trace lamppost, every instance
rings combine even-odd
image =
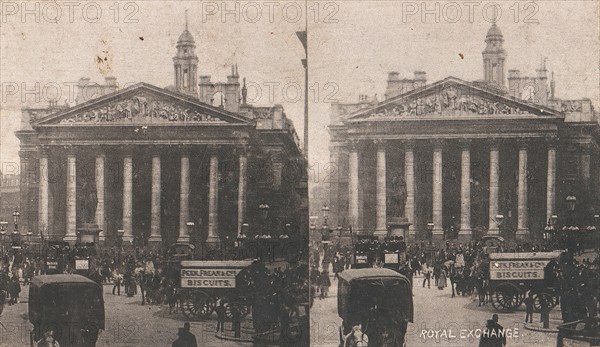
[[[5,252],[5,239],[7,231],[8,225],[9,223],[5,221],[1,221],[0,224],[0,242],[2,243],[3,255]]]
[[[321,210],[322,210],[323,216],[322,235],[322,240],[325,241],[330,241],[329,233],[328,220],[329,207],[325,203],[324,205]]]
[[[20,214],[18,210],[16,208],[13,214],[14,230],[12,234],[12,238],[11,241],[15,242],[19,242],[20,240],[20,234],[18,228],[18,226],[20,218]]]
[[[16,208],[15,210],[12,215],[13,215],[14,227],[13,235],[14,234],[18,234],[18,226],[20,218],[20,214],[18,210]]]
[[[553,221],[550,217],[543,231],[543,239],[546,246],[550,246],[549,245],[553,238],[553,236],[556,230]]]
[[[118,253],[118,258],[117,260],[120,266],[121,263],[121,255],[123,251],[123,240],[124,232],[126,232],[122,229],[118,229],[120,230],[117,230],[117,235]]]
[[[270,207],[268,204],[260,204],[259,207],[260,212],[263,223],[263,228],[264,228],[263,232],[264,234],[268,234],[266,224]]]
[[[566,248],[570,251],[574,251],[577,246],[579,234],[579,228],[575,224],[574,216],[574,212],[576,207],[577,198],[573,195],[566,196],[566,204],[569,215],[569,221],[568,225],[563,226],[562,230],[565,241]]]
[[[591,239],[596,246],[596,249],[597,253],[600,253],[600,234],[598,233],[600,229],[600,214],[596,214],[593,216],[594,222],[594,226],[593,235]]]
[[[433,222],[429,222],[428,224],[427,222],[428,235],[427,235],[429,239],[429,243],[431,246],[432,242],[432,238],[433,234],[432,234],[434,227],[435,226]]]
[[[342,232],[343,228],[341,225],[342,224],[338,224],[337,228],[336,229],[338,232],[338,237],[341,237],[342,236]]]

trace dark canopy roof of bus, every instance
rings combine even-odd
[[[40,275],[33,278],[31,282],[35,286],[39,287],[46,284],[61,284],[82,283],[89,284],[98,285],[97,283],[83,276],[79,275],[59,274],[54,275]]]
[[[406,277],[390,269],[384,268],[366,268],[362,269],[351,269],[345,270],[338,275],[343,280],[349,282],[353,280],[359,279],[384,278],[401,278],[407,281]]]

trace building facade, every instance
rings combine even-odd
[[[594,214],[600,213],[599,130],[598,117],[589,99],[563,100],[555,96],[555,84],[553,78],[548,82],[548,72],[543,61],[534,78],[522,76],[519,70],[509,70],[505,76],[505,61],[508,55],[502,46],[504,37],[495,23],[487,32],[483,54],[484,80],[470,82],[452,77],[427,85],[426,72],[416,71],[413,79],[400,79],[397,72],[389,72],[384,102],[373,101],[360,95],[358,103],[333,104],[330,129],[330,155],[339,175],[330,182],[330,219],[360,232],[386,235],[390,218],[405,217],[411,224],[408,235],[412,239],[457,239],[467,241],[486,234],[502,235],[510,239],[537,239],[552,215],[558,215],[559,224],[572,217],[581,225],[591,225]],[[577,209],[568,216],[565,198],[574,195],[577,199]]]
[[[141,83],[119,90],[115,77],[107,77],[105,85],[90,82],[88,78],[80,78],[76,106],[52,104],[45,108],[22,108],[21,130],[16,133],[21,143],[19,152],[21,164],[20,209],[22,229],[44,239],[61,239],[72,242],[76,240],[78,230],[85,223],[97,224],[101,230],[100,241],[115,240],[121,229],[123,241],[130,241],[140,245],[182,242],[204,242],[214,245],[225,238],[234,239],[240,235],[244,224],[250,229],[279,234],[285,230],[298,233],[306,230],[307,208],[306,161],[292,122],[287,118],[282,106],[254,107],[246,102],[247,91],[244,79],[241,85],[237,66],[233,67],[226,83],[211,83],[209,76],[197,76],[199,70],[194,39],[186,27],[179,38],[173,63],[175,85],[163,88]],[[269,215],[265,218],[258,209],[261,204],[269,205]]]

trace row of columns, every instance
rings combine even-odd
[[[152,157],[151,180],[151,218],[149,242],[161,242],[161,156],[155,153]],[[73,241],[77,239],[76,220],[77,195],[76,197],[77,167],[75,154],[69,153],[67,159],[66,210],[66,226],[65,241]],[[133,227],[132,223],[133,211],[133,158],[131,154],[125,154],[123,158],[123,202],[122,225],[124,241],[133,241]],[[187,225],[189,218],[190,167],[188,153],[184,152],[181,157],[180,204],[178,242],[190,242],[190,237]],[[219,242],[218,225],[218,170],[219,160],[215,149],[213,149],[210,158],[209,189],[209,199],[208,242]],[[95,181],[97,196],[97,204],[95,220],[101,230],[99,239],[104,241],[106,228],[105,215],[105,154],[98,154],[95,160]],[[43,230],[49,227],[49,188],[48,175],[49,161],[47,151],[43,149],[39,161],[40,176],[39,189],[39,230]],[[245,218],[247,182],[247,156],[246,151],[242,149],[239,153],[238,212],[238,236],[241,235],[241,226]]]
[[[432,214],[432,220],[434,227],[432,231],[434,238],[441,238],[443,234],[443,149],[444,141],[433,141]],[[471,193],[470,189],[471,175],[470,141],[462,140],[461,147],[461,209],[459,237],[469,238],[472,232],[470,223],[471,219]],[[386,149],[384,140],[374,140],[377,147],[376,164],[376,200],[377,204],[376,223],[376,234],[385,234],[387,219],[386,207],[387,201],[386,174]],[[527,148],[525,142],[519,142],[517,227],[517,237],[522,237],[528,234],[527,222],[528,218],[527,209]],[[491,142],[490,149],[489,200],[489,234],[498,234],[499,230],[496,218],[499,212],[499,145],[495,142]],[[410,223],[415,223],[415,184],[414,141],[406,141],[404,155],[404,170],[406,186],[406,193],[405,216]],[[355,223],[359,220],[358,171],[358,141],[349,141],[349,215],[351,223]],[[556,161],[556,150],[554,142],[550,142],[547,150],[548,156],[546,218],[549,219],[553,213],[555,206]],[[416,232],[413,227],[409,232],[413,237]]]

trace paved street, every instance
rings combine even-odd
[[[407,327],[407,346],[477,346],[480,340],[468,335],[475,330],[483,328],[487,319],[491,319],[492,313],[498,313],[490,304],[480,307],[476,296],[451,298],[451,287],[440,291],[432,285],[431,289],[422,287],[422,277],[414,277],[414,296],[415,322]],[[337,314],[337,282],[332,280],[332,285],[329,293],[329,297],[323,300],[316,299],[311,312],[311,346],[338,346],[338,326],[341,322]],[[513,313],[499,313],[499,323],[506,329],[511,329],[514,333],[513,338],[507,338],[507,346],[554,346],[556,342],[556,334],[530,331],[524,328],[524,318],[525,314],[524,309]],[[556,307],[550,316],[556,319],[559,315],[560,311]],[[533,319],[539,319],[539,314],[535,314]]]
[[[177,336],[178,328],[183,326],[185,318],[180,314],[168,315],[168,308],[156,305],[140,305],[142,296],[138,295],[132,298],[128,298],[124,295],[118,296],[110,294],[113,285],[104,285],[104,292],[106,319],[106,330],[101,332],[97,346],[170,346]],[[6,306],[1,316],[0,321],[3,325],[0,329],[0,346],[29,346],[29,332],[32,327],[27,318],[27,303],[20,303],[12,306]],[[241,343],[221,340],[215,337],[215,320],[205,322],[191,322],[191,331],[196,337],[199,346],[211,347],[216,346],[252,346],[248,343]],[[22,286],[21,298],[26,301],[28,294],[28,286]],[[227,323],[225,327],[229,327],[231,323]]]

